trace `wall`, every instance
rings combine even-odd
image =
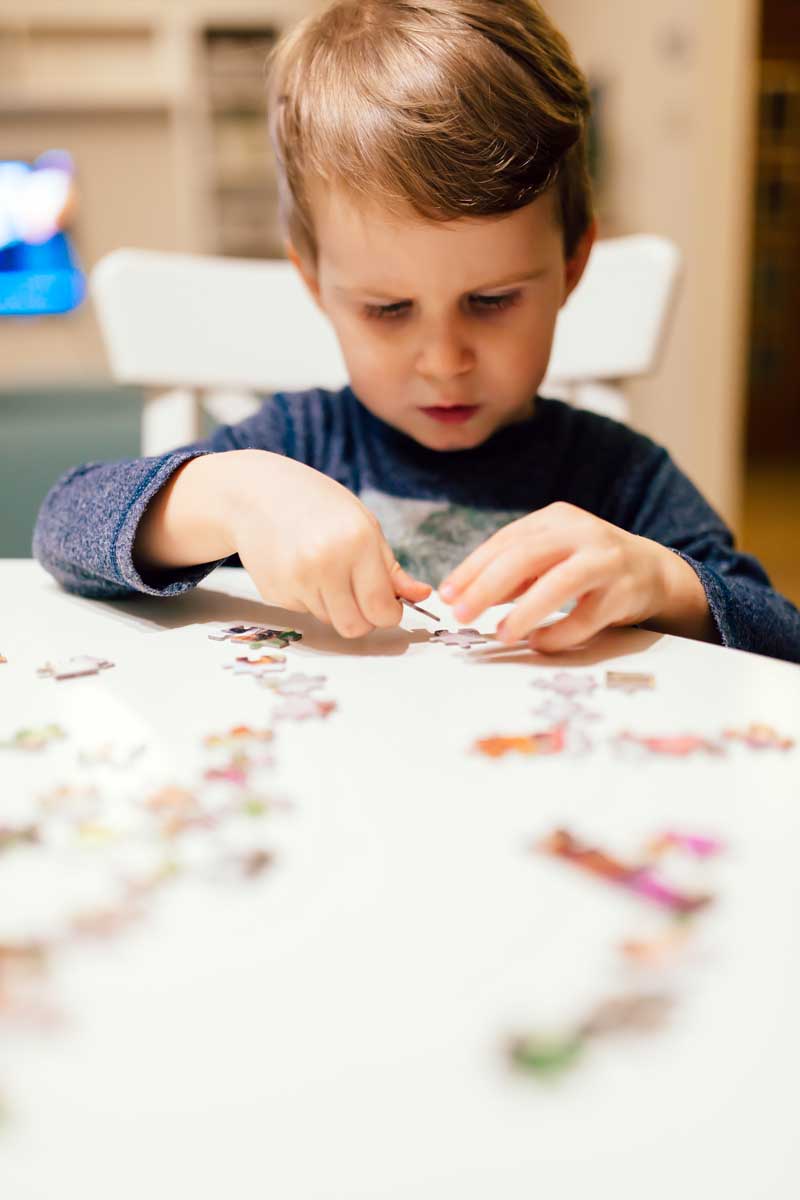
[[[607,111],[610,144],[609,233],[656,232],[673,238],[685,256],[685,273],[669,344],[657,377],[633,385],[630,393],[636,424],[665,445],[725,515],[736,523],[740,502],[750,242],[758,16],[758,0],[671,0],[670,5],[636,0],[545,0],[545,6],[570,39],[581,62],[595,77],[608,82]]]

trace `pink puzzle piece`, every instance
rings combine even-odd
[[[593,692],[597,686],[597,682],[591,675],[569,671],[560,671],[547,678],[541,678],[533,681],[533,686],[552,692],[563,697],[572,698]]]
[[[445,645],[468,649],[475,645],[484,644],[489,640],[473,628],[461,628],[457,631],[443,630],[438,630],[432,633],[431,640]]]
[[[686,758],[698,754],[705,754],[711,756],[722,756],[725,752],[724,747],[719,743],[701,736],[692,734],[657,736],[641,736],[626,731],[618,735],[616,742],[621,749],[636,748],[652,754],[670,757]]]
[[[327,718],[336,708],[336,702],[328,700],[322,700],[309,695],[290,695],[283,698],[282,704],[275,711],[274,720],[289,720],[300,721],[319,718]]]

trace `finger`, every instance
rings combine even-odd
[[[608,593],[603,590],[586,595],[567,618],[548,628],[534,631],[528,640],[533,648],[542,653],[552,653],[572,649],[587,642],[611,623],[608,617]]]
[[[331,625],[332,623],[321,591],[318,589],[308,597],[307,604],[308,609],[315,618],[324,624]]]
[[[362,636],[371,631],[373,627],[362,614],[354,596],[350,576],[348,575],[322,589],[322,597],[332,625],[340,636],[350,639]]]
[[[579,552],[555,566],[544,574],[517,602],[497,631],[499,640],[506,643],[512,643],[526,637],[546,617],[563,606],[567,601],[581,597],[600,588],[609,582],[605,560],[588,552]]]
[[[430,585],[416,579],[403,569],[400,565],[396,564],[392,572],[392,578],[395,594],[413,602],[417,603],[428,598],[433,590]]]
[[[386,628],[396,626],[401,621],[403,609],[398,599],[391,573],[387,568],[385,559],[376,546],[372,552],[364,555],[358,561],[353,572],[353,591],[356,602],[362,615],[373,627]]]
[[[440,583],[439,592],[446,603],[454,603],[479,574],[484,571],[497,556],[502,553],[510,540],[509,530],[518,522],[514,522],[495,533],[472,552]]]
[[[511,542],[506,550],[493,559],[463,592],[454,607],[455,616],[462,621],[474,620],[487,608],[506,601],[518,593],[526,582],[530,590],[531,582],[571,555],[572,550],[561,538],[551,536],[547,540],[527,537]]]
[[[403,569],[396,560],[394,553],[388,543],[383,539],[381,550],[386,567],[390,574],[395,595],[400,596],[413,602],[418,602],[428,597],[432,590],[431,586],[416,579]]]

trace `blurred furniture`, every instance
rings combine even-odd
[[[286,260],[251,261],[123,249],[108,254],[93,270],[91,287],[114,379],[151,389],[143,409],[142,452],[155,454],[197,437],[203,396],[220,419],[239,419],[249,404],[242,396],[318,386],[338,388],[347,381],[345,366],[332,328],[313,303],[293,267]],[[542,391],[625,420],[629,414],[620,387],[627,380],[652,372],[665,336],[680,260],[674,244],[660,238],[641,235],[598,242],[583,279],[559,315],[549,372]]]

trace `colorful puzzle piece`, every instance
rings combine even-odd
[[[236,644],[248,644],[253,650],[271,647],[275,647],[282,650],[291,643],[296,642],[302,639],[302,634],[294,630],[279,630],[261,625],[253,625],[240,624],[229,626],[216,630],[208,635],[209,639],[217,641],[229,641]]]
[[[679,913],[689,913],[697,911],[710,903],[712,898],[707,895],[687,895],[663,881],[649,868],[626,864],[601,850],[582,844],[567,831],[559,829],[542,841],[539,848],[601,878],[620,886],[660,906]]]
[[[203,744],[208,748],[223,748],[234,749],[253,742],[264,743],[272,741],[274,735],[270,729],[254,729],[246,725],[235,726],[221,734],[211,734],[204,737]]]
[[[793,748],[795,744],[794,739],[782,737],[773,727],[764,724],[754,723],[744,730],[729,729],[724,731],[723,737],[730,741],[740,742],[750,749],[757,750],[774,750],[787,751]]]
[[[53,742],[63,740],[67,735],[61,726],[52,724],[36,728],[24,728],[17,731],[10,740],[0,741],[0,749],[13,749],[33,752],[41,750]]]
[[[265,675],[283,672],[286,668],[286,660],[283,654],[261,654],[257,656],[253,655],[237,657],[233,663],[224,664],[224,669],[231,670],[234,675],[245,675],[260,679]]]
[[[595,1038],[612,1034],[636,1033],[643,1034],[659,1030],[664,1024],[673,1006],[673,999],[665,994],[651,994],[636,993],[609,998],[599,1003],[575,1029],[559,1034],[527,1034],[513,1038],[509,1045],[509,1057],[514,1066],[537,1075],[548,1077],[560,1074],[575,1064],[590,1041]]]
[[[685,947],[693,932],[693,922],[678,914],[676,919],[671,920],[665,930],[653,937],[646,939],[629,939],[623,942],[621,947],[623,955],[631,961],[641,966],[656,967],[661,966],[673,960]]]
[[[527,735],[505,736],[499,735],[477,740],[474,745],[479,753],[492,758],[499,758],[511,753],[517,753],[528,756],[537,755],[552,755],[562,753],[566,746],[566,726],[560,724],[552,729]]]
[[[712,857],[720,853],[724,848],[724,844],[719,838],[672,831],[668,831],[651,840],[647,848],[649,854],[653,857],[659,857],[673,849],[681,850],[695,857],[703,859]]]

